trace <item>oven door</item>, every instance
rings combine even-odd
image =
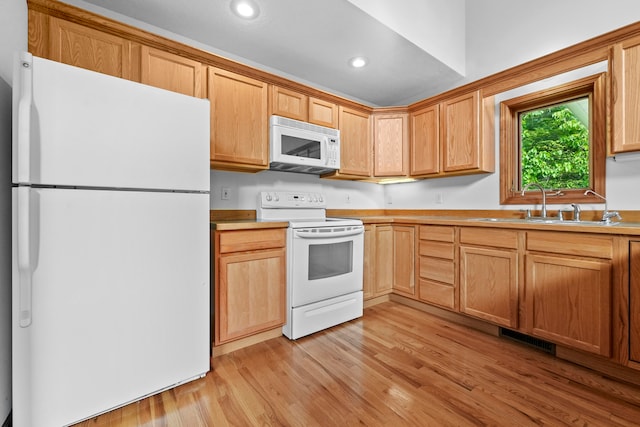
[[[362,290],[363,286],[363,269],[364,227],[360,225],[349,226],[317,227],[289,229],[292,236],[292,242],[289,252],[290,269],[289,286],[290,307],[294,308],[310,303]]]

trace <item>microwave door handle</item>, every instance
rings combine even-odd
[[[328,151],[329,148],[328,139],[329,138],[325,137],[323,139],[323,152],[321,156],[323,159],[324,157],[324,164],[327,165],[329,164]]]
[[[295,236],[300,238],[313,239],[318,239],[338,237],[342,237],[359,235],[364,233],[364,227],[360,227],[355,229],[343,231],[336,232],[322,233],[306,233],[299,230],[295,230]]]

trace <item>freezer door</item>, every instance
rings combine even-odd
[[[17,69],[14,97],[13,183],[71,186],[209,191],[209,100],[195,98],[25,54]]]
[[[13,419],[16,426],[60,426],[73,423],[206,373],[209,369],[210,340],[209,331],[209,202],[206,194],[20,188],[13,189],[13,377]]]

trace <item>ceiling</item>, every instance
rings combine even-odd
[[[427,51],[362,10],[347,0],[254,0],[260,6],[260,15],[252,20],[242,20],[232,13],[229,0],[191,0],[187,3],[171,0],[85,0],[86,2],[151,25],[202,44],[212,52],[371,106],[388,106],[405,105],[449,89],[464,77]],[[369,64],[357,70],[349,66],[348,59],[360,55],[367,56]],[[412,0],[424,4],[424,0]]]

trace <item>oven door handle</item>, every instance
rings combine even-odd
[[[304,229],[298,230],[294,230],[295,237],[311,239],[316,239],[329,238],[351,236],[359,235],[364,233],[364,227],[360,226],[361,227],[355,227],[350,230],[331,232],[312,232],[304,231]]]

